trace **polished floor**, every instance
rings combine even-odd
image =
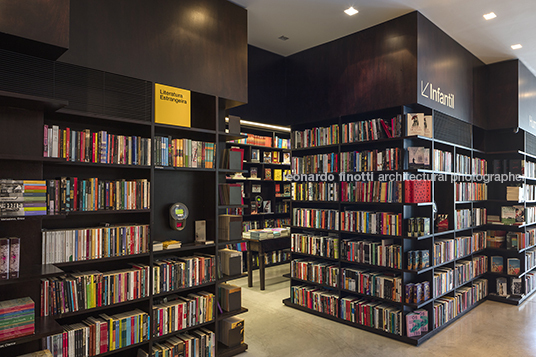
[[[485,302],[420,346],[416,347],[309,314],[283,305],[282,300],[289,297],[289,279],[281,276],[289,271],[288,264],[269,268],[266,272],[266,291],[260,291],[258,272],[254,271],[254,287],[247,288],[247,277],[230,282],[242,287],[243,305],[248,308],[249,312],[239,316],[245,318],[245,339],[249,346],[249,350],[239,356],[244,357],[281,357],[285,356],[330,357],[374,356],[417,357],[469,356],[474,357],[487,356],[515,357],[536,356],[536,298],[532,298],[519,307],[490,301]]]

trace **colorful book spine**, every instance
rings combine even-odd
[[[21,298],[0,302],[0,341],[8,340],[32,334],[35,332],[35,306],[33,301],[30,297]]]

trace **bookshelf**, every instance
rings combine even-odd
[[[243,216],[243,230],[267,228],[274,228],[288,226],[290,222],[290,183],[284,180],[285,170],[290,170],[290,148],[289,144],[290,132],[284,131],[280,128],[273,128],[269,129],[251,125],[241,125],[242,137],[226,142],[227,149],[232,147],[244,150],[243,171],[243,178],[234,178],[235,170],[229,170],[226,179],[228,183],[238,183],[243,185],[245,206],[239,211],[228,210],[231,212],[241,212]],[[289,263],[287,250],[268,253],[265,263],[266,267]],[[253,257],[253,269],[259,269],[259,255],[255,253]],[[264,203],[270,201],[270,210],[264,210]],[[232,242],[228,242],[227,246],[234,248],[239,248]],[[247,262],[245,254],[243,254],[244,270]],[[271,173],[268,180],[265,173],[268,169]],[[257,198],[260,198],[259,203],[254,207]]]
[[[217,278],[218,249],[221,245],[217,236],[218,214],[228,207],[219,205],[217,183],[228,173],[219,169],[220,152],[226,141],[238,137],[224,132],[224,117],[231,104],[223,98],[192,92],[192,128],[186,128],[155,123],[152,112],[152,83],[127,77],[118,76],[120,80],[131,85],[130,89],[121,88],[114,94],[95,91],[108,101],[109,106],[117,105],[116,110],[102,111],[98,108],[83,108],[74,92],[88,90],[87,85],[78,83],[75,91],[64,99],[46,98],[16,93],[0,92],[1,133],[0,156],[1,179],[52,180],[77,177],[80,181],[96,177],[101,182],[144,180],[150,184],[146,186],[145,205],[140,205],[141,199],[131,201],[125,196],[128,206],[112,207],[105,203],[75,211],[66,211],[62,209],[43,216],[0,217],[1,237],[21,237],[20,266],[19,278],[0,280],[0,292],[3,300],[29,296],[35,303],[35,334],[0,342],[0,355],[17,355],[42,349],[42,339],[61,334],[65,325],[77,324],[88,318],[105,314],[109,316],[128,313],[134,310],[153,315],[153,308],[174,294],[182,297],[207,292],[214,295],[214,302],[218,300],[217,284],[226,280]],[[87,160],[80,156],[70,159],[44,156],[44,125],[62,130],[69,128],[72,138],[80,139],[85,130],[93,138],[103,132],[111,135],[150,139],[153,144],[161,138],[184,139],[217,144],[213,166],[193,167],[179,167],[156,160],[158,153],[152,146],[150,161],[138,161],[142,154],[149,154],[149,146],[137,145],[136,160],[124,161],[111,160],[112,154],[102,159],[91,157]],[[45,310],[41,304],[41,286],[45,281],[56,284],[77,272],[121,272],[134,266],[147,268],[131,273],[133,278],[143,282],[143,293],[138,291],[118,301],[98,302],[95,306],[61,309],[41,317]],[[160,260],[172,257],[185,258],[193,256],[213,256],[213,266],[207,266],[207,274],[204,281],[157,292],[151,270]],[[232,356],[247,349],[247,343],[230,349],[218,344],[218,320],[247,312],[246,308],[224,314],[217,313],[214,305],[214,316],[201,323],[157,337],[150,331],[145,340],[123,346],[99,355],[128,356],[136,355],[138,349],[150,352],[154,344],[169,337],[204,327],[215,333],[217,356]],[[174,202],[182,202],[189,208],[190,214],[184,230],[177,232],[169,228],[168,209]],[[128,240],[117,239],[117,250],[108,250],[114,241],[110,237],[126,237],[127,232],[110,234],[102,232],[88,240],[82,240],[82,231],[110,229],[116,227],[146,227],[147,231],[143,238],[134,230],[128,232]],[[142,114],[129,116],[117,108],[129,106],[129,101],[134,99],[149,106]],[[212,244],[199,244],[194,241],[196,220],[206,220],[206,237]],[[171,240],[179,240],[183,245],[179,248],[153,252],[153,241]],[[61,245],[42,246],[47,233],[51,233],[50,244],[54,243],[61,233],[65,239]],[[77,256],[69,257],[66,247],[72,242],[79,244],[75,250]],[[82,252],[82,242],[101,254],[88,254],[88,250]],[[73,145],[71,154],[81,155],[80,146]],[[59,249],[65,254],[59,257],[49,252]],[[139,242],[138,246],[123,246],[127,242]],[[103,239],[100,246],[96,243],[98,237]],[[207,275],[212,268],[212,279]],[[157,316],[151,316],[152,321],[157,321]],[[107,199],[105,194],[97,199]],[[101,75],[116,76],[107,73]]]
[[[488,226],[484,220],[465,224],[464,214],[478,208],[486,208],[488,197],[460,196],[452,177],[463,177],[472,188],[483,182],[455,165],[457,157],[463,156],[470,164],[490,160],[485,151],[485,132],[432,109],[419,105],[408,105],[342,117],[336,119],[293,126],[292,140],[293,174],[331,174],[328,180],[334,187],[329,195],[321,194],[304,197],[293,193],[292,208],[292,259],[328,266],[338,279],[335,287],[306,274],[298,277],[291,271],[291,297],[283,301],[284,305],[414,345],[419,345],[473,309],[487,298],[487,291],[493,291],[489,270],[489,254],[482,237]],[[365,309],[374,301],[388,307],[395,325],[374,326],[368,320],[358,321],[347,312],[351,305]],[[433,117],[434,136],[406,135],[406,118],[407,113],[422,113]],[[431,179],[424,175],[443,175],[443,180],[437,179],[429,183],[429,197],[411,202],[406,195],[411,179]],[[407,336],[406,315],[417,310],[428,313],[428,330],[417,336]],[[383,118],[393,128],[391,118],[401,118],[398,135],[392,136],[371,134],[368,138],[365,129],[381,124],[372,118]],[[440,314],[445,317],[440,321],[434,311],[439,312],[453,300],[467,297],[469,292],[478,292],[470,302],[455,315]],[[429,219],[430,231],[414,237],[408,229],[409,218],[421,223],[418,217]],[[417,165],[410,162],[408,151],[418,149],[430,152],[430,165]],[[471,248],[440,257],[439,252],[454,243],[461,245],[464,237],[470,237]],[[425,289],[425,281],[429,286],[430,298],[414,301],[409,289]],[[317,294],[325,303],[322,311],[313,310],[305,297]],[[435,227],[433,216],[434,206],[438,213],[447,215],[441,228]],[[415,267],[409,257],[422,259],[423,251],[427,251],[428,264]],[[370,279],[371,273],[376,279],[371,291],[360,285],[360,279]],[[470,266],[470,273],[459,279],[455,275]],[[341,175],[341,171],[359,177],[353,180]],[[461,126],[461,131],[448,129],[452,124]],[[358,181],[367,181],[370,186],[357,186]],[[444,157],[450,157],[453,164],[446,166]],[[317,164],[323,165],[324,171],[314,171]],[[397,295],[384,296],[392,288]],[[363,227],[355,222],[369,222]],[[440,284],[440,277],[445,283],[444,288]],[[318,247],[331,250],[329,254]]]

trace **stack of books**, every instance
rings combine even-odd
[[[28,297],[22,298],[5,301],[0,302],[0,326],[3,326],[0,330],[0,341],[8,340],[34,334],[35,330],[35,308],[33,300]]]
[[[38,180],[20,180],[2,179],[0,182],[0,216],[23,216],[46,215],[46,181]]]

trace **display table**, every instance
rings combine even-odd
[[[258,252],[259,256],[260,289],[265,291],[265,254],[271,252],[291,248],[290,236],[274,238],[260,240],[248,240],[247,257],[248,281],[248,287],[253,287],[253,256],[252,252]]]

